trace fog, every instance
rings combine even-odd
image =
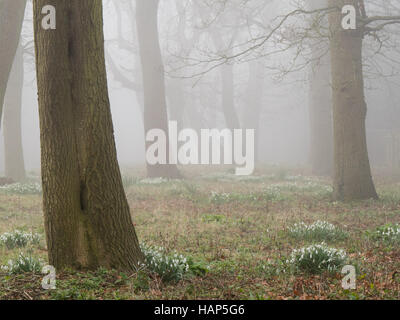
[[[259,102],[261,106],[258,149],[259,153],[259,162],[265,164],[280,164],[292,166],[309,166],[310,145],[309,84],[308,80],[309,68],[305,67],[282,76],[272,66],[284,66],[292,64],[294,49],[262,58],[262,51],[235,63],[229,62],[233,69],[234,105],[241,120],[250,111],[246,89],[249,81],[248,62],[255,60],[264,70],[263,88]],[[135,27],[134,12],[129,12],[129,1],[122,1],[119,14],[113,1],[104,1],[104,30],[106,40],[108,83],[119,161],[122,167],[145,165],[145,142],[141,101],[143,92],[128,87],[119,81],[120,75],[115,75],[115,66],[125,78],[141,87],[142,81],[138,44]],[[181,68],[185,53],[188,48],[181,49],[182,57],[176,56],[180,45],[184,46],[177,36],[181,31],[190,37],[196,32],[207,33],[198,38],[194,51],[194,56],[211,57],[214,45],[208,43],[219,26],[227,33],[228,20],[233,18],[229,15],[220,22],[216,22],[217,26],[201,27],[189,21],[187,30],[180,30],[180,23],[175,2],[171,0],[161,1],[159,12],[159,30],[162,53],[166,71],[166,90],[168,110],[170,117],[176,100],[174,85],[183,90],[185,108],[194,108],[196,112],[204,113],[204,119],[208,119],[205,127],[225,128],[225,124],[221,105],[221,91],[220,66],[201,74],[208,67],[207,63],[193,67]],[[384,53],[393,59],[390,66],[386,61],[379,65],[381,57],[375,56],[366,73],[366,100],[368,108],[367,125],[367,134],[372,167],[380,167],[388,165],[389,161],[387,153],[392,142],[390,137],[399,132],[400,111],[399,98],[399,65],[396,57],[389,49]],[[24,158],[27,171],[38,170],[40,166],[39,120],[32,44],[27,45],[33,41],[32,18],[32,6],[29,2],[23,30],[22,44],[29,46],[24,55],[25,75],[22,103],[22,129]],[[261,13],[258,18],[268,22],[270,18],[290,9],[291,5],[278,4],[273,0]],[[188,20],[195,14],[189,6],[196,6],[190,1],[184,2],[187,6]],[[246,36],[246,26],[243,30],[237,42],[241,44]],[[193,118],[182,123],[185,128],[197,120]],[[4,154],[4,139],[0,139],[0,154]],[[4,172],[4,157],[0,157],[0,172]]]

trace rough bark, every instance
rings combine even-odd
[[[118,165],[108,93],[104,53],[104,44],[102,8],[102,0],[83,1],[79,0],[34,0],[34,17],[36,61],[38,88],[41,146],[43,197],[43,207],[49,259],[49,263],[57,268],[95,269],[101,267],[130,271],[135,270],[142,256],[130,214],[130,210],[123,188],[120,170]],[[49,4],[55,6],[57,11],[57,30],[42,30],[41,25],[41,8]]]
[[[15,58],[8,83],[4,104],[4,143],[5,165],[5,176],[17,182],[25,181],[26,175],[24,161],[22,139],[21,114],[22,108],[22,99],[24,79],[24,69],[23,50],[21,46],[19,46]]]
[[[159,40],[158,27],[158,14],[159,0],[136,0],[136,18],[137,30],[142,69],[144,96],[144,122],[145,136],[151,129],[159,129],[163,130],[167,137],[167,159],[169,159],[169,141],[168,118],[165,83],[164,68]],[[170,164],[160,164],[152,165],[147,163],[147,173],[148,177],[179,178],[180,174],[176,165]],[[146,151],[152,143],[146,141]]]
[[[25,12],[26,0],[0,0],[0,78],[0,129],[2,122],[3,105],[9,77],[20,38],[23,21]]]
[[[330,42],[333,98],[334,150],[334,197],[338,200],[349,200],[378,198],[372,178],[367,148],[365,123],[367,110],[364,94],[364,86],[362,62],[363,28],[359,27],[355,30],[344,30],[341,26],[342,17],[341,10],[337,10],[329,15],[331,34]],[[357,7],[358,0],[329,0],[329,6],[341,8],[345,5],[353,5]]]

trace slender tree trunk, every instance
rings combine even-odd
[[[183,129],[185,125],[184,121],[185,111],[185,95],[184,91],[183,82],[175,79],[170,79],[167,83],[168,92],[167,99],[169,107],[169,118],[174,121],[178,122],[178,130]]]
[[[23,50],[21,46],[19,46],[15,58],[9,80],[5,97],[4,118],[4,140],[5,162],[5,176],[17,182],[23,181],[26,177],[23,153],[21,123],[22,99],[24,80],[24,69]]]
[[[329,20],[331,31],[330,47],[331,56],[333,102],[334,142],[334,197],[338,200],[348,200],[377,198],[377,194],[373,183],[367,149],[365,119],[366,121],[367,108],[364,95],[364,88],[362,60],[363,30],[359,27],[355,30],[344,30],[341,25],[342,19],[341,9],[329,15]],[[353,5],[357,7],[358,0],[330,0],[329,5],[341,8],[345,5]]]
[[[144,120],[145,136],[151,129],[159,129],[163,130],[167,137],[167,161],[169,158],[169,141],[168,118],[166,98],[164,69],[159,41],[158,26],[158,14],[159,0],[136,0],[136,17],[137,29],[142,69],[144,93]],[[179,178],[180,174],[176,165],[170,164],[159,164],[153,165],[147,164],[147,173],[148,177]],[[146,151],[151,144],[151,142],[146,142]]]
[[[333,176],[333,136],[332,103],[331,75],[330,70],[330,55],[325,52],[327,49],[320,46],[322,45],[317,42],[311,44],[312,59],[309,77],[309,108],[310,130],[310,162],[313,174],[324,176]],[[310,10],[316,10],[328,7],[328,0],[307,0],[307,8]],[[310,27],[318,28],[318,24],[314,24],[314,20],[310,22]],[[319,22],[328,24],[327,18]]]
[[[234,72],[233,65],[228,64],[224,64],[221,68],[222,88],[222,106],[226,124],[228,128],[232,130],[241,128],[239,118],[237,112],[235,108],[234,95]]]
[[[7,84],[20,38],[21,31],[25,12],[26,0],[0,0],[0,78],[0,127],[1,129],[3,107],[4,99],[7,87]]]
[[[256,61],[250,61],[249,64],[249,77],[247,90],[245,100],[246,103],[244,111],[244,127],[247,129],[255,129],[255,162],[258,163],[260,159],[259,158],[259,149],[260,139],[259,141],[260,133],[260,126],[263,94],[264,90],[264,70],[262,64]]]
[[[321,52],[314,49],[313,56],[313,60],[310,72],[309,99],[310,134],[310,158],[313,174],[320,175],[331,176],[333,172],[333,139],[332,106],[332,92],[330,82],[331,78],[330,71],[330,65],[329,56],[320,57]]]
[[[34,21],[41,143],[43,197],[43,206],[49,258],[49,263],[59,269],[68,267],[80,269],[96,269],[101,266],[107,268],[129,271],[135,270],[142,257],[123,187],[116,152],[108,93],[104,53],[102,0],[34,0]],[[54,5],[57,11],[57,30],[43,30],[41,26],[42,10],[43,5]]]
[[[222,109],[223,113],[227,127],[232,130],[241,128],[238,114],[235,107],[234,90],[234,70],[233,65],[229,64],[223,64],[220,69],[221,71],[221,87]],[[212,34],[213,40],[217,49],[224,48],[224,42],[222,37],[218,30],[214,30]]]

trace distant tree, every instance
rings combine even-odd
[[[260,129],[263,106],[263,100],[265,84],[265,74],[266,74],[264,65],[259,61],[252,61],[248,63],[249,69],[249,74],[247,87],[244,99],[245,103],[246,103],[244,112],[243,121],[243,127],[249,129],[254,129],[255,133],[255,161],[257,164],[260,160],[260,152],[259,148],[260,144]]]
[[[314,9],[305,8],[314,0],[294,1],[295,7],[292,11],[286,7],[283,13],[269,25],[261,25],[262,34],[258,33],[235,47],[234,53],[230,47],[224,52],[217,51],[213,54],[208,54],[207,61],[198,61],[197,66],[201,64],[205,65],[205,69],[197,74],[201,75],[227,63],[250,61],[254,59],[267,59],[265,57],[292,51],[294,55],[293,61],[288,62],[288,66],[277,65],[281,77],[309,66],[316,60],[315,51],[313,56],[312,44],[316,38],[325,37],[329,43],[330,55],[333,114],[334,148],[334,198],[340,200],[347,200],[377,198],[377,194],[372,179],[367,149],[365,121],[367,109],[364,95],[363,42],[365,36],[369,36],[378,43],[378,47],[375,51],[375,56],[388,49],[387,45],[389,36],[396,33],[393,26],[400,24],[400,10],[398,1],[386,0],[376,0],[366,3],[362,0],[329,0],[327,5]],[[345,30],[342,26],[343,15],[342,10],[345,5],[355,6],[357,17],[357,30]],[[329,32],[324,32],[320,24],[312,28],[305,22],[305,18],[317,14],[323,17],[329,16]],[[396,63],[390,57],[386,57],[390,64]],[[398,49],[394,48],[397,53]]]
[[[9,77],[20,38],[26,5],[26,0],[0,0],[0,44],[1,42],[0,51],[0,128],[1,128],[3,105]]]
[[[149,130],[155,129],[159,129],[163,130],[167,138],[167,144],[166,148],[167,154],[167,162],[169,159],[169,130],[164,69],[160,45],[158,26],[158,16],[159,0],[136,0],[136,16],[137,30],[142,68],[144,99],[144,120],[145,136]],[[148,177],[179,178],[180,174],[176,165],[172,164],[156,164],[154,165],[147,163],[147,173]],[[152,143],[153,142],[146,142],[146,151]]]
[[[200,90],[198,109],[204,114],[202,123],[218,125],[219,116],[222,116],[226,127],[233,129],[242,128],[255,129],[255,137],[256,143],[255,150],[257,159],[259,152],[259,137],[263,98],[268,92],[263,86],[265,78],[265,67],[262,63],[254,61],[243,61],[249,66],[248,81],[245,85],[246,89],[242,97],[237,90],[240,79],[239,72],[235,72],[236,68],[234,58],[238,50],[244,42],[255,35],[269,19],[266,13],[271,11],[267,7],[273,1],[258,0],[244,1],[240,0],[224,1],[190,1],[176,0],[177,5],[185,9],[180,10],[179,19],[186,21],[186,34],[191,35],[195,42],[185,40],[186,35],[179,37],[180,41],[171,47],[180,49],[174,51],[169,73],[174,77],[184,79],[194,79],[196,87]],[[180,32],[185,33],[185,25],[179,24]],[[197,123],[201,116],[196,115],[194,119]],[[185,110],[195,109],[188,105]],[[192,98],[195,90],[191,90]]]
[[[4,104],[4,123],[3,127],[4,135],[4,147],[5,169],[5,176],[16,182],[20,182],[26,179],[26,175],[24,161],[22,139],[21,117],[22,109],[22,97],[24,81],[24,67],[23,48],[21,44],[20,44],[17,51],[8,83]]]
[[[241,128],[239,117],[237,111],[235,107],[235,90],[234,83],[235,85],[234,69],[234,65],[228,63],[220,66],[221,83],[221,87],[222,109],[225,121],[227,128],[232,130]],[[222,48],[226,47],[222,34],[224,31],[217,27],[211,31],[212,37],[217,48]],[[234,36],[230,40],[234,43]]]
[[[333,172],[333,131],[332,108],[332,98],[331,81],[330,64],[329,43],[323,39],[319,38],[310,41],[311,58],[309,76],[309,106],[310,132],[310,161],[313,174],[320,175],[332,176]],[[328,23],[326,15],[313,15],[310,19],[310,28],[328,28]],[[307,0],[307,8],[312,11],[327,7],[327,0]],[[317,34],[320,30],[315,30]]]
[[[334,10],[329,15],[330,31],[331,29],[330,44],[333,102],[334,142],[334,195],[336,199],[343,200],[378,198],[372,178],[367,148],[365,120],[367,113],[367,107],[364,94],[364,85],[362,51],[365,32],[365,25],[359,23],[356,30],[345,30],[342,26],[343,16],[341,10]],[[329,0],[329,6],[341,8],[345,5],[353,5],[357,10],[357,20],[365,19],[364,2],[356,0]]]
[[[108,92],[104,54],[103,16],[101,0],[84,1],[80,0],[34,0],[34,17],[36,60],[41,138],[42,177],[43,189],[43,207],[49,258],[49,263],[59,269],[68,267],[82,269],[95,269],[101,267],[130,271],[135,270],[142,259],[142,255],[130,214],[130,210],[123,187],[120,171],[117,160]],[[44,30],[41,25],[42,17],[41,10],[44,5],[53,5],[57,11],[57,30]]]

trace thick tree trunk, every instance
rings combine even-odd
[[[43,206],[49,258],[49,263],[59,269],[70,267],[80,269],[95,269],[101,267],[130,271],[135,270],[142,256],[130,214],[130,210],[123,188],[121,176],[117,160],[108,93],[104,55],[104,45],[102,9],[102,0],[85,1],[79,0],[34,0],[34,21],[41,143],[43,197]],[[55,6],[57,11],[57,30],[43,30],[41,26],[42,7],[49,4]]]
[[[364,94],[364,87],[362,61],[363,30],[359,27],[355,30],[344,30],[341,25],[342,19],[341,9],[329,15],[329,20],[331,31],[330,47],[331,56],[333,102],[334,142],[334,197],[338,200],[348,200],[377,198],[377,194],[373,183],[367,149],[365,124],[367,109]],[[358,0],[330,0],[329,5],[341,8],[345,5],[353,5],[357,7]]]
[[[144,93],[144,120],[145,136],[151,129],[159,129],[163,130],[167,137],[167,161],[169,158],[169,141],[168,118],[166,98],[164,69],[159,41],[158,26],[158,14],[159,0],[136,0],[136,17],[137,29],[142,69]],[[148,177],[179,178],[180,174],[175,164],[161,164],[151,165],[147,163],[147,173]],[[146,141],[146,151],[152,143]]]
[[[1,129],[3,107],[4,99],[10,74],[20,38],[21,31],[25,12],[26,0],[0,0],[0,78],[0,127]]]
[[[4,142],[5,164],[5,176],[17,182],[25,180],[26,176],[23,153],[21,123],[22,98],[24,79],[24,69],[23,50],[21,46],[19,46],[15,58],[9,80],[5,97],[4,108]]]

